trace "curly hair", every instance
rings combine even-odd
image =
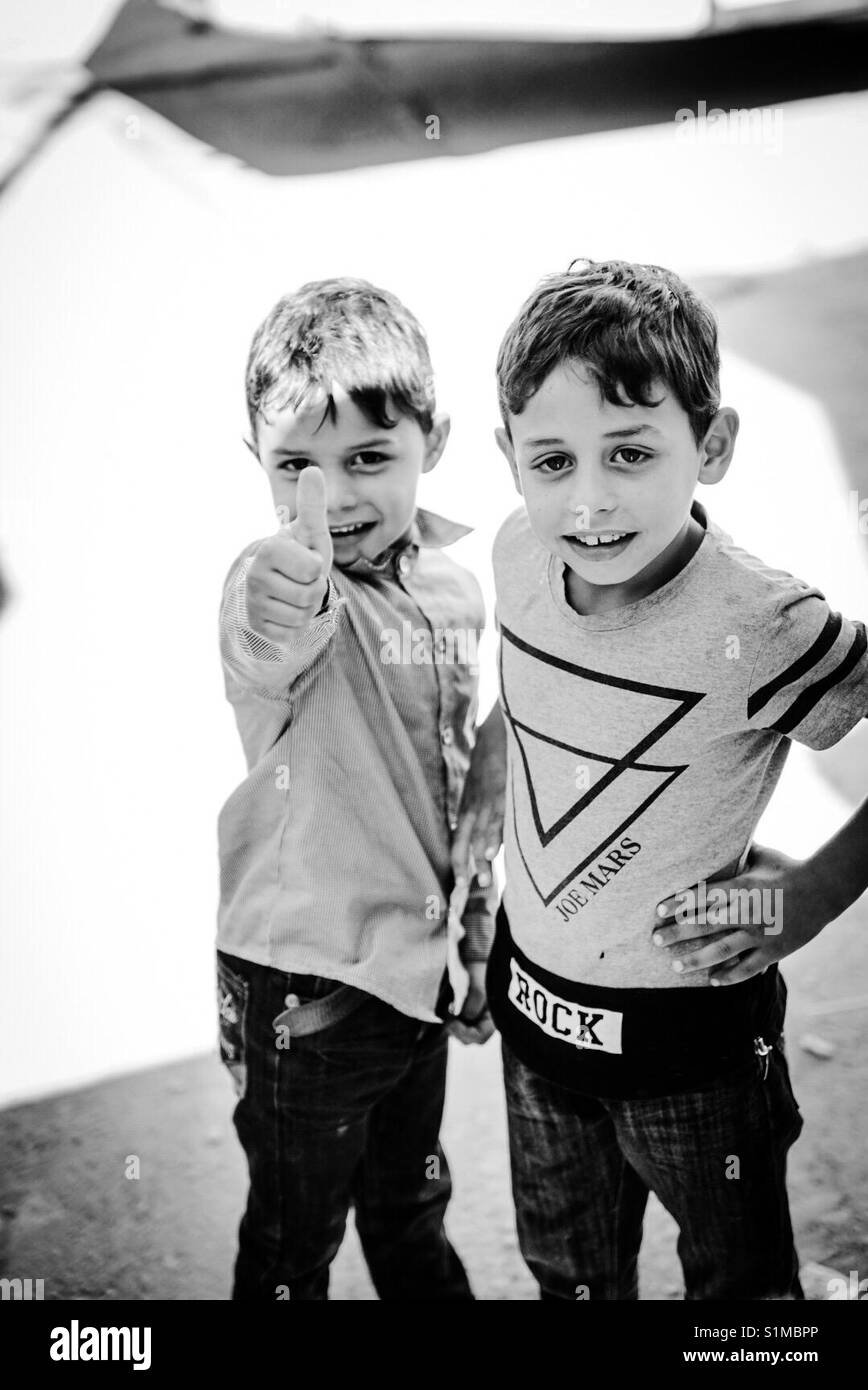
[[[416,419],[425,434],[432,428],[435,406],[432,370],[426,338],[418,322],[397,297],[360,279],[338,278],[307,283],[279,300],[253,335],[245,376],[247,407],[254,443],[258,421],[271,406],[296,408],[322,398],[325,414],[334,419],[337,411],[331,388],[338,382],[354,402],[379,428],[392,428],[398,422],[393,412]]]

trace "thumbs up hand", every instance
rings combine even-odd
[[[316,552],[322,559],[326,578],[331,567],[333,553],[332,542],[328,527],[326,493],[324,475],[319,467],[308,465],[302,472],[298,480],[296,492],[296,516],[286,529],[292,537],[308,550]]]
[[[328,528],[325,482],[321,469],[308,464],[299,476],[296,494],[296,517],[259,547],[246,578],[247,613],[250,627],[261,636],[278,645],[289,638],[290,634],[306,627],[321,608],[328,588],[328,579],[333,557],[332,541]]]

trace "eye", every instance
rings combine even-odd
[[[627,465],[636,465],[651,457],[651,453],[629,446],[622,446],[612,455],[613,461],[619,461],[617,456],[622,455],[620,461]]]
[[[353,456],[351,462],[356,465],[368,470],[376,468],[383,463],[388,461],[388,456],[373,450],[361,451]]]
[[[308,466],[310,461],[303,458],[295,458],[291,459],[285,459],[277,464],[278,471],[282,471],[292,476],[296,476]]]
[[[548,456],[532,466],[533,468],[546,474],[558,474],[562,472],[571,465],[571,461],[568,456],[561,454],[557,454]]]

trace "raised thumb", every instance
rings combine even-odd
[[[313,465],[307,465],[299,476],[296,493],[296,516],[290,528],[293,538],[306,547],[316,551],[326,560],[331,559],[331,539],[328,530],[325,480],[321,469]]]

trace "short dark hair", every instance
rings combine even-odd
[[[602,397],[610,403],[653,405],[650,388],[655,380],[664,382],[686,412],[696,442],[700,443],[720,405],[718,332],[716,319],[709,305],[673,272],[662,267],[614,260],[598,262],[584,260],[572,262],[566,273],[547,276],[528,298],[502,340],[497,362],[497,385],[501,412],[508,429],[508,414],[518,415],[552,370],[565,361],[582,361],[597,381]]]
[[[247,362],[245,381],[248,414],[255,444],[258,419],[272,403],[295,408],[322,394],[326,414],[335,419],[336,407],[332,393],[333,382],[339,383],[357,406],[380,428],[393,428],[398,421],[388,408],[415,419],[426,434],[432,427],[435,408],[433,377],[426,338],[416,319],[394,295],[360,279],[336,278],[308,283],[278,301],[254,334]]]

